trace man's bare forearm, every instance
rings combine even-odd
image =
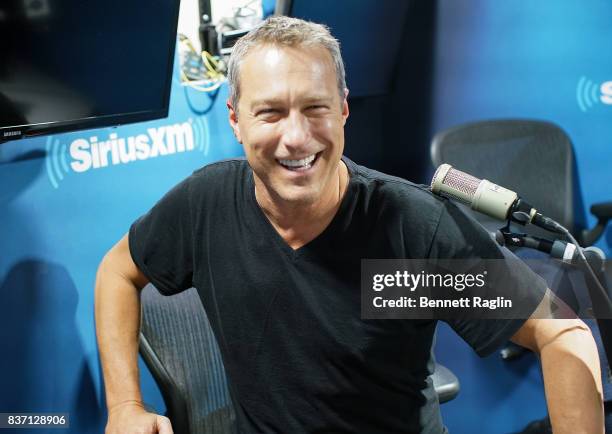
[[[138,338],[140,319],[140,311],[139,288],[144,282],[138,282],[138,273],[134,274],[129,267],[133,265],[131,258],[127,258],[132,265],[125,268],[127,240],[123,239],[105,257],[99,267],[96,281],[95,302],[96,331],[105,384],[107,403],[109,410],[124,403],[140,403],[142,399],[139,384],[138,361]]]
[[[547,402],[554,434],[572,433],[577,434],[582,433],[595,434],[604,432],[604,420],[602,390],[599,361],[596,345],[590,332],[583,323],[562,333],[541,348],[540,352]]]

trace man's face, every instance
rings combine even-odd
[[[271,200],[294,203],[313,204],[332,188],[334,176],[338,176],[339,163],[344,147],[344,127],[348,113],[346,97],[341,99],[338,92],[335,69],[330,54],[323,47],[283,47],[272,45],[263,45],[250,52],[243,60],[240,71],[240,98],[237,109],[230,107],[230,122],[238,139],[243,145],[247,159],[254,172],[257,188]]]

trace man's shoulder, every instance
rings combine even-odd
[[[196,170],[192,173],[191,178],[200,179],[224,175],[241,174],[247,171],[249,166],[247,160],[243,157],[236,157],[234,158],[230,158],[210,163]]]
[[[231,158],[210,163],[196,170],[183,181],[188,187],[189,191],[193,194],[204,192],[210,193],[216,190],[226,190],[230,189],[232,185],[237,185],[241,184],[247,179],[249,172],[249,167],[245,158]]]
[[[170,197],[181,198],[178,200],[185,200],[196,208],[200,208],[206,204],[223,201],[229,195],[236,195],[237,191],[244,192],[249,176],[249,166],[245,159],[241,158],[233,158],[210,163],[194,171],[174,187],[166,196]]]
[[[368,194],[377,202],[383,203],[387,206],[396,206],[404,208],[406,207],[424,214],[431,212],[439,215],[447,200],[433,194],[430,190],[429,186],[412,182],[406,179],[391,175],[363,166],[358,165],[348,159],[344,159],[349,169],[357,184],[364,193]]]

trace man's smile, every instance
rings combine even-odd
[[[293,171],[305,171],[311,168],[316,162],[321,152],[313,154],[301,159],[276,159],[276,161],[286,169]]]

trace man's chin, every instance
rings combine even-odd
[[[277,192],[280,199],[285,203],[294,205],[307,206],[315,203],[319,196],[314,188],[301,188],[297,187],[299,188],[283,189]]]

